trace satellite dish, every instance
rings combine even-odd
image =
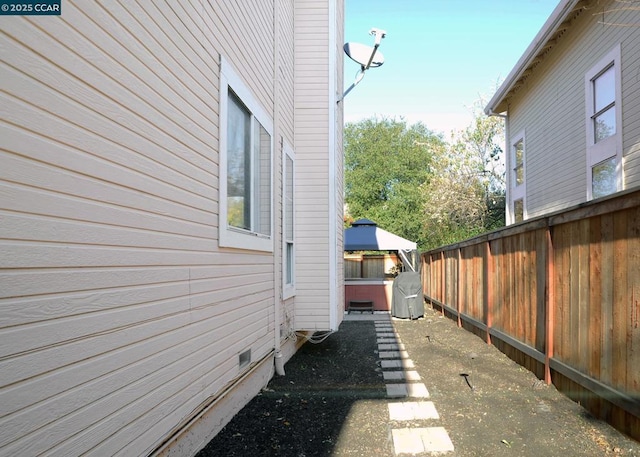
[[[343,49],[347,56],[364,68],[371,67],[375,68],[381,66],[384,62],[383,54],[375,48],[356,42],[349,42],[344,45]]]
[[[377,28],[373,28],[368,32],[375,37],[374,46],[372,47],[363,44],[352,42],[346,43],[343,48],[348,57],[360,65],[360,69],[357,74],[354,83],[343,93],[342,98],[336,102],[340,103],[346,96],[363,78],[366,71],[370,68],[380,67],[384,62],[384,58],[381,52],[378,51],[381,41],[386,35],[386,31]]]

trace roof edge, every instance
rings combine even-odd
[[[494,109],[501,104],[506,96],[531,64],[541,50],[555,33],[559,25],[565,21],[574,8],[581,0],[562,0],[554,10],[543,26],[518,61],[486,106],[484,110],[485,114],[490,115],[501,114]]]

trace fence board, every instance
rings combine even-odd
[[[640,392],[640,268],[636,268],[640,265],[640,208],[630,211],[627,227],[629,231],[627,237],[629,245],[627,250],[628,254],[628,288],[631,294],[630,299],[630,307],[628,328],[628,368],[627,389],[632,392]]]
[[[602,254],[602,217],[594,217],[590,229],[589,253],[590,259],[588,272],[590,280],[589,283],[589,295],[588,308],[590,311],[589,331],[590,339],[588,347],[589,351],[587,374],[596,378],[600,378],[600,351],[602,347],[602,287],[601,274],[603,257]]]
[[[577,245],[579,267],[576,274],[578,283],[577,311],[578,317],[578,344],[577,353],[573,356],[577,358],[576,365],[584,372],[588,371],[590,331],[590,308],[585,305],[589,303],[589,249],[590,219],[585,219],[578,222],[577,227],[579,236],[578,247]]]
[[[570,239],[568,248],[570,265],[569,270],[565,272],[568,276],[569,282],[569,298],[568,302],[569,310],[569,318],[568,327],[570,331],[569,340],[569,344],[566,348],[565,357],[566,362],[571,365],[577,365],[581,368],[582,363],[579,357],[576,357],[575,349],[576,343],[580,343],[580,288],[579,274],[581,265],[580,260],[580,244],[581,230],[577,223],[572,223],[567,225],[568,234]],[[573,240],[579,241],[575,244]],[[574,347],[570,347],[572,342]]]
[[[514,247],[512,255],[514,259],[513,269],[511,272],[516,300],[513,304],[513,311],[512,330],[514,335],[518,340],[526,342],[525,322],[524,315],[526,311],[527,305],[525,293],[525,283],[528,279],[528,271],[524,268],[527,253],[525,245],[527,233],[522,235],[513,237]],[[523,272],[518,275],[517,272]]]
[[[600,353],[600,379],[606,383],[612,385],[613,367],[612,369],[613,355],[613,264],[614,259],[613,242],[613,217],[610,213],[601,217],[600,231],[601,235],[600,247],[601,251],[600,279],[601,301],[600,299],[601,313],[602,335]]]
[[[536,271],[536,279],[537,277],[535,301],[536,304],[535,317],[536,322],[532,324],[535,334],[535,347],[543,353],[546,349],[546,312],[547,268],[547,257],[548,253],[546,244],[547,238],[545,230],[536,230],[536,239],[535,244],[537,248],[536,258],[534,264]]]
[[[612,385],[618,389],[624,390],[626,382],[627,342],[627,315],[625,305],[627,302],[626,290],[627,280],[627,244],[626,240],[627,228],[627,211],[623,211],[618,214],[614,221],[614,253],[613,276],[613,290],[614,294],[613,305],[613,362]]]
[[[555,346],[555,352],[554,356],[564,361],[568,358],[566,353],[571,342],[571,333],[569,309],[570,304],[569,281],[568,275],[570,258],[567,239],[571,237],[566,236],[566,228],[562,229],[555,226],[553,235],[555,247],[555,269],[557,285],[556,302],[551,304],[556,310],[556,315],[558,319],[555,322],[556,328],[554,333],[557,339]]]

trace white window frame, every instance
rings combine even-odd
[[[526,162],[527,158],[526,145],[525,130],[521,130],[517,134],[512,136],[510,141],[509,168],[508,172],[509,194],[509,201],[508,216],[511,224],[515,223],[515,216],[514,205],[516,201],[522,200],[523,206],[523,220],[527,220],[526,189]],[[523,147],[523,183],[516,185],[516,178],[515,165],[516,161],[515,152],[516,150],[515,145],[521,141],[522,141]]]
[[[271,118],[253,95],[251,91],[244,83],[242,79],[225,58],[221,56],[220,96],[219,133],[219,154],[220,158],[219,169],[220,176],[219,181],[219,246],[269,252],[273,252],[274,247],[273,238],[273,205],[271,204],[269,217],[270,221],[270,236],[252,231],[230,226],[227,219],[227,131],[228,95],[231,89],[252,114],[252,121],[257,120],[270,136],[270,190],[269,201],[273,203],[273,152],[274,148],[273,129],[273,123]]]
[[[295,165],[296,163],[294,149],[286,142],[284,141],[282,167],[283,208],[282,233],[282,268],[283,290],[283,298],[288,299],[296,295],[296,267],[295,263],[296,255],[296,245],[295,240],[296,236],[295,219]],[[291,195],[287,195],[287,185],[288,175],[287,171],[292,174],[293,187]],[[286,226],[289,222],[288,217],[293,217],[291,222],[293,227],[293,236],[288,239]],[[288,263],[290,259],[288,255],[288,245],[292,245],[291,260],[291,264]],[[292,164],[291,170],[287,170],[287,159],[290,159]],[[288,269],[291,268],[291,282],[288,282]],[[291,216],[287,211],[287,204],[291,204]]]
[[[622,176],[622,125],[621,52],[619,43],[585,74],[586,141],[587,167],[587,200],[593,200],[593,177],[592,173],[593,167],[607,160],[616,158],[616,191],[622,190],[623,183]],[[596,143],[595,140],[594,125],[592,120],[594,103],[593,81],[612,65],[614,66],[615,84],[615,98],[614,107],[615,111],[616,133]]]

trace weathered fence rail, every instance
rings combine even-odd
[[[623,193],[607,200],[589,203],[422,254],[422,273],[425,298],[461,325],[493,344],[513,359],[581,404],[596,416],[604,419],[622,431],[640,441],[640,190]]]

